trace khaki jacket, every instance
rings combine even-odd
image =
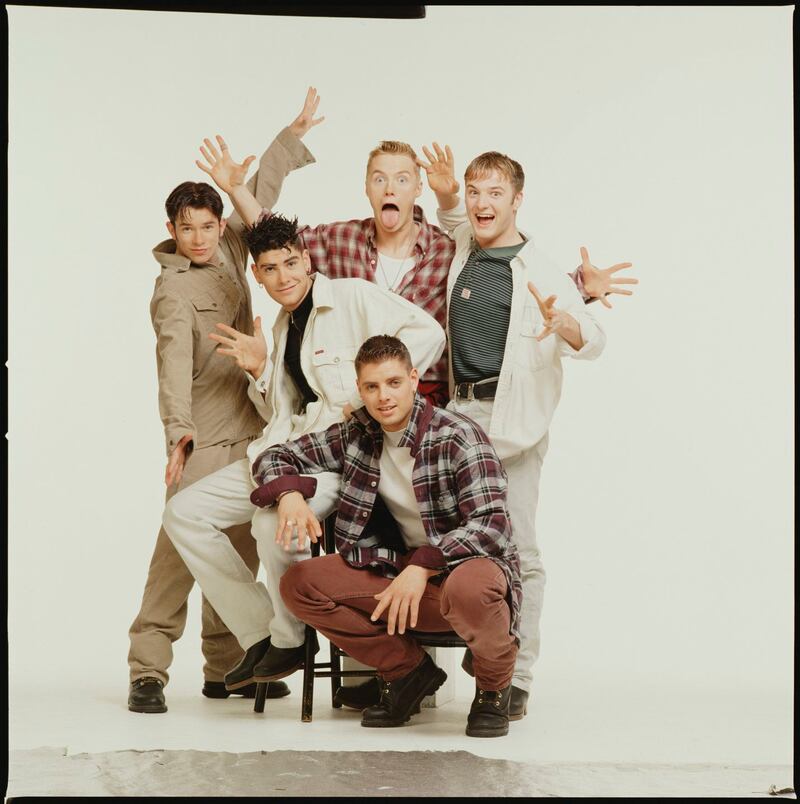
[[[248,397],[248,381],[245,374],[229,356],[215,354],[216,342],[207,337],[220,321],[248,334],[253,332],[253,314],[246,274],[248,251],[242,239],[244,225],[237,213],[230,216],[215,257],[207,264],[196,264],[175,252],[175,241],[170,239],[158,244],[152,252],[161,269],[150,304],[151,319],[157,339],[156,350],[159,390],[159,409],[164,428],[168,456],[184,435],[191,434],[194,448],[230,444],[259,434],[264,423]],[[283,129],[262,156],[257,174],[247,184],[263,207],[272,207],[278,198],[283,180],[290,171],[316,161],[310,152],[288,129]]]

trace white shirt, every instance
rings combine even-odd
[[[380,479],[378,491],[390,512],[398,524],[406,547],[410,549],[429,544],[424,528],[412,484],[412,475],[415,459],[411,456],[410,447],[399,447],[398,444],[404,431],[390,432],[383,430],[384,441],[380,462]]]
[[[415,261],[413,256],[400,259],[388,256],[382,253],[378,252],[378,256],[375,271],[375,284],[382,289],[393,291],[397,289],[403,278],[415,266]]]

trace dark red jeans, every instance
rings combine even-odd
[[[316,629],[353,658],[378,670],[386,680],[392,681],[404,676],[417,667],[425,653],[409,633],[388,635],[386,629],[387,610],[376,623],[369,617],[379,602],[373,597],[392,582],[371,570],[352,568],[339,554],[305,560],[294,565],[281,578],[280,591],[287,606],[293,614]],[[510,611],[506,598],[507,585],[501,568],[490,559],[476,558],[464,562],[454,569],[439,586],[429,582],[420,602],[416,629],[429,632],[454,631],[464,639],[472,651],[476,680],[481,689],[496,690],[506,687],[511,681],[517,650],[516,641],[509,631]]]

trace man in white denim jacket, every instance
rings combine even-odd
[[[246,652],[240,663],[224,676],[227,690],[239,689],[263,676],[288,675],[302,659],[305,626],[287,610],[278,592],[279,579],[292,564],[310,556],[310,548],[285,550],[275,542],[277,523],[275,508],[259,509],[250,499],[256,486],[250,473],[253,460],[267,448],[321,430],[341,421],[348,409],[362,406],[356,387],[354,360],[361,343],[373,335],[390,334],[402,339],[422,373],[440,357],[445,345],[444,331],[430,315],[403,298],[361,279],[330,279],[320,274],[311,275],[311,262],[298,237],[297,223],[274,214],[259,221],[244,237],[253,257],[255,279],[282,308],[273,327],[273,352],[268,359],[258,317],[252,337],[219,323],[222,333],[210,336],[222,345],[217,351],[235,359],[251,378],[251,396],[268,423],[261,437],[248,445],[248,456],[186,488],[169,501],[164,514],[164,528],[205,595]],[[221,530],[249,520],[272,595],[252,574]],[[317,476],[317,491],[310,504],[320,521],[335,509],[341,479],[333,472]]]
[[[447,408],[468,416],[484,427],[508,474],[508,504],[514,539],[520,551],[523,597],[520,629],[521,641],[514,671],[510,719],[521,719],[526,712],[533,665],[539,653],[539,630],[545,575],[536,539],[535,522],[540,472],[548,444],[548,430],[561,394],[562,374],[561,358],[594,359],[603,351],[606,336],[595,321],[571,278],[538,250],[528,235],[516,227],[516,214],[522,201],[523,173],[520,164],[495,151],[476,157],[465,172],[466,212],[457,195],[458,186],[453,179],[452,194],[438,193],[440,225],[456,240],[456,252],[448,277],[448,336],[451,366],[451,401]],[[586,249],[582,249],[584,264],[589,264]],[[470,656],[465,657],[465,669],[469,670]]]

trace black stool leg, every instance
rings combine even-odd
[[[331,684],[331,699],[333,708],[341,708],[341,703],[336,702],[335,695],[338,689],[341,685],[341,676],[339,675],[341,671],[341,655],[338,648],[331,642],[330,647]]]
[[[262,713],[264,712],[266,696],[268,687],[268,683],[260,682],[256,684],[256,694],[254,704],[254,712],[258,713]]]
[[[314,671],[315,659],[314,655],[315,637],[315,632],[313,628],[307,625],[305,635],[305,655],[303,677],[303,685],[301,719],[302,722],[312,722],[314,682]]]

